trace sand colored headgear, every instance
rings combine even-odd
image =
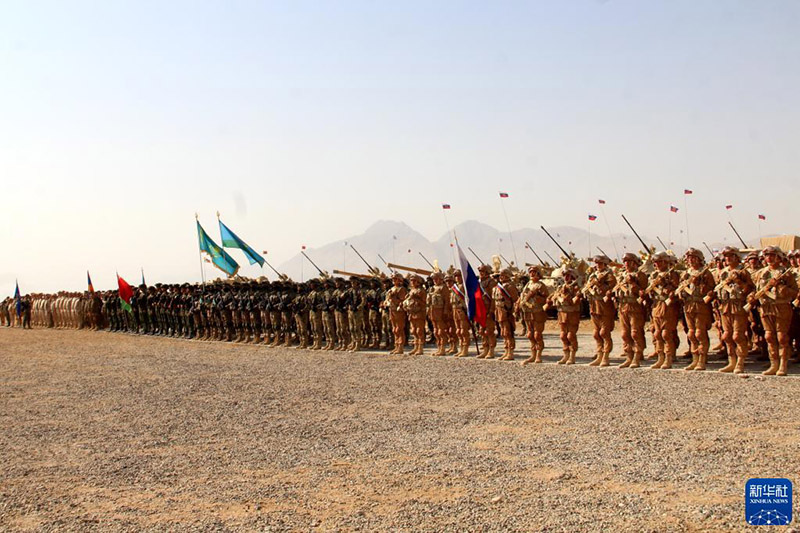
[[[702,261],[706,260],[705,259],[703,252],[701,250],[694,248],[689,248],[685,253],[685,257],[689,258],[687,257],[693,256],[697,258]]]
[[[733,246],[725,246],[720,253],[724,256],[727,255],[735,255],[739,256],[740,252],[739,249]]]
[[[784,259],[786,258],[785,254],[782,249],[777,246],[769,246],[764,248],[761,255],[765,256],[769,254],[773,254],[779,257]]]
[[[655,253],[652,257],[653,262],[664,261],[668,262],[672,261],[670,255],[663,251],[662,251]]]
[[[622,258],[623,262],[628,261],[632,261],[640,265],[641,265],[642,261],[640,257],[636,254],[631,252],[627,252]]]
[[[442,279],[444,278],[444,274],[440,271],[435,271],[430,275],[431,279]]]
[[[607,256],[603,255],[595,255],[592,259],[593,262],[598,263],[602,263],[608,265],[611,261]]]
[[[478,268],[479,273],[480,272],[491,273],[492,271],[492,267],[489,265],[485,264],[481,264]]]

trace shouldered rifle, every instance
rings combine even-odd
[[[479,262],[481,265],[485,264],[479,256],[474,252],[472,248],[468,246],[467,248]]]
[[[541,264],[542,266],[546,266],[545,263],[535,251],[530,244],[526,241],[525,243],[526,247],[530,250]]]
[[[689,286],[689,285],[697,282],[708,272],[710,268],[710,264],[707,264],[703,269],[696,274],[689,275],[686,279],[682,281],[674,291],[674,295],[680,296]],[[672,302],[672,297],[669,297],[666,301],[667,305],[670,305]]]
[[[748,297],[749,302],[744,307],[745,311],[750,311],[753,303],[757,301],[765,295],[770,290],[779,284],[789,275],[794,273],[792,269],[788,268],[779,275],[771,279],[770,279],[764,287],[752,294]]]
[[[546,234],[556,245],[561,251],[567,259],[571,259],[571,256],[556,240],[544,227],[545,226],[540,226],[540,227]]]
[[[622,216],[623,219],[634,234],[637,238],[644,248],[645,252],[649,254],[651,253],[650,249],[633,227],[623,213]]]
[[[729,276],[724,280],[716,284],[713,290],[714,293],[726,288],[731,285],[735,282],[740,280],[744,270],[733,270]],[[705,303],[709,303],[712,299],[711,295],[706,295],[703,299]]]
[[[305,252],[301,250],[301,254],[316,268],[320,275],[324,276],[328,275],[318,267]]]

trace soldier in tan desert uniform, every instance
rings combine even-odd
[[[767,266],[758,271],[755,282],[757,291],[749,296],[752,302],[758,301],[760,305],[760,314],[765,333],[770,361],[770,367],[762,374],[783,376],[787,374],[788,359],[790,355],[789,334],[790,321],[792,316],[791,303],[797,296],[798,289],[796,280],[792,271],[784,266],[785,256],[781,249],[775,246],[769,246],[762,251]]]
[[[745,307],[747,295],[753,291],[753,283],[749,272],[742,266],[738,248],[728,246],[723,249],[721,253],[725,261],[725,267],[717,273],[717,284],[714,289],[714,296],[717,300],[722,330],[721,341],[725,344],[728,357],[728,365],[719,371],[728,372],[742,373],[748,351],[747,329],[749,321],[748,312]]]
[[[427,305],[428,315],[431,321],[437,349],[433,354],[435,356],[441,356],[445,355],[446,342],[445,321],[445,298],[449,296],[447,287],[444,284],[444,274],[439,271],[431,273],[431,279],[434,285],[428,290],[427,297]]]
[[[705,258],[703,252],[695,248],[691,248],[685,252],[685,257],[688,267],[682,276],[681,282],[676,293],[676,297],[683,301],[684,313],[688,330],[687,335],[690,346],[692,361],[685,370],[705,370],[710,344],[708,332],[713,323],[712,307],[709,301],[713,294],[715,283],[714,277],[710,270],[710,265],[704,265]]]
[[[529,358],[523,361],[523,365],[531,363],[542,363],[541,357],[544,348],[543,331],[547,316],[544,307],[549,295],[549,289],[541,281],[541,272],[537,266],[530,266],[528,270],[529,280],[523,289],[517,304],[518,310],[522,315],[527,327],[527,336],[531,344],[531,354]]]
[[[410,279],[410,289],[402,304],[403,309],[406,311],[410,325],[410,331],[414,338],[414,347],[409,355],[422,355],[424,350],[425,338],[426,312],[426,301],[427,297],[425,289],[423,287],[423,280],[421,276],[417,275],[412,275]]]
[[[450,290],[450,299],[453,315],[455,334],[459,347],[456,357],[463,357],[468,355],[470,340],[470,324],[468,316],[467,302],[461,272],[457,270],[452,276],[444,278]]]
[[[651,275],[649,284],[645,291],[645,295],[650,298],[652,305],[652,312],[651,316],[657,361],[649,368],[656,369],[670,369],[674,361],[677,347],[676,343],[677,333],[678,313],[672,302],[671,298],[679,284],[679,275],[670,268],[671,262],[669,255],[665,252],[659,252],[653,256],[653,261],[656,268]]]
[[[574,364],[578,348],[577,335],[580,319],[580,307],[581,297],[580,288],[576,280],[576,273],[570,268],[565,268],[562,272],[564,283],[555,290],[549,297],[549,303],[557,308],[558,314],[558,322],[560,329],[560,338],[562,342],[564,356],[557,363],[559,364]]]
[[[589,300],[590,313],[594,331],[593,336],[596,343],[596,356],[589,366],[609,366],[609,357],[613,347],[611,334],[614,327],[614,321],[616,312],[611,298],[616,282],[616,278],[609,267],[610,259],[602,254],[593,258],[595,269],[590,275],[582,291],[583,295]]]
[[[618,368],[636,368],[640,366],[645,348],[645,314],[644,307],[640,299],[647,286],[647,275],[639,270],[641,263],[639,256],[633,253],[626,253],[623,258],[624,271],[619,274],[617,284],[614,290],[619,312],[624,355],[626,359]]]
[[[496,338],[496,329],[494,305],[494,301],[492,298],[493,289],[497,282],[491,277],[492,270],[489,265],[483,264],[478,267],[481,292],[486,310],[486,322],[485,327],[480,327],[480,333],[482,337],[482,344],[481,353],[476,357],[490,359],[495,356]]]
[[[505,269],[500,272],[498,281],[493,289],[492,296],[494,303],[496,323],[500,326],[501,334],[504,340],[504,356],[499,360],[508,361],[514,361],[515,337],[515,327],[514,308],[519,296],[517,288],[511,280],[511,270]]]
[[[396,354],[403,354],[406,341],[406,323],[407,317],[405,309],[403,307],[403,301],[406,299],[408,292],[404,285],[404,278],[398,271],[392,274],[393,286],[386,293],[384,305],[388,309],[394,341],[394,349],[389,353]]]

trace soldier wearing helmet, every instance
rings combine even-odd
[[[644,307],[640,299],[647,286],[647,275],[639,270],[642,263],[638,255],[631,253],[626,253],[623,257],[624,270],[618,275],[617,284],[614,290],[614,294],[618,304],[624,355],[626,359],[619,367],[624,368],[636,368],[640,366],[645,348],[645,337],[644,333],[645,319],[645,312]]]
[[[529,280],[524,287],[517,303],[517,311],[521,313],[527,327],[527,336],[531,344],[531,356],[521,364],[542,363],[541,357],[544,347],[543,331],[547,316],[544,309],[549,293],[549,289],[541,280],[541,270],[534,265],[528,268]]]
[[[616,278],[609,267],[610,259],[604,255],[598,255],[593,258],[595,268],[588,278],[582,293],[589,301],[590,314],[593,326],[593,335],[596,345],[596,352],[595,359],[588,365],[605,367],[609,365],[609,357],[613,347],[612,334],[616,312],[611,298],[616,282]]]
[[[511,273],[510,269],[503,269],[499,274],[499,281],[495,284],[492,294],[494,302],[495,316],[496,323],[500,326],[501,334],[504,340],[504,356],[499,360],[508,361],[514,361],[515,337],[515,326],[514,307],[519,297],[519,293],[517,288],[511,280]]]
[[[702,251],[695,248],[689,248],[684,255],[688,266],[687,270],[683,273],[677,296],[683,303],[687,329],[687,333],[692,357],[692,361],[685,370],[705,370],[710,344],[708,332],[711,327],[713,319],[712,308],[708,300],[713,293],[715,281],[709,267],[704,264],[704,255]]]

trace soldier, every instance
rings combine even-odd
[[[324,301],[322,293],[320,289],[320,284],[318,279],[315,278],[308,281],[309,289],[307,296],[307,300],[309,311],[309,315],[313,340],[311,350],[322,350],[323,322],[322,316],[324,308]]]
[[[283,333],[281,320],[282,302],[281,294],[284,287],[284,281],[276,281],[273,285],[269,298],[270,320],[273,336],[273,340],[269,347],[276,347],[280,345],[283,339]]]
[[[431,273],[431,279],[434,285],[428,290],[426,301],[429,319],[432,323],[437,349],[433,354],[435,356],[441,356],[445,355],[445,344],[446,342],[444,314],[445,304],[445,297],[448,295],[446,286],[444,284],[444,274],[439,271]]]
[[[748,324],[748,312],[744,307],[748,296],[753,290],[754,286],[749,272],[741,266],[739,251],[736,247],[726,246],[721,253],[727,266],[718,273],[718,281],[714,289],[714,297],[717,297],[723,333],[721,339],[726,346],[729,364],[719,371],[739,373],[744,372],[744,366],[748,350],[746,333]]]
[[[790,346],[794,355],[793,361],[797,361],[800,356],[800,308],[792,305],[792,318],[790,328]],[[800,251],[796,250],[791,250],[786,254],[790,262],[790,266],[794,273],[795,280],[800,284]]]
[[[492,270],[489,265],[483,264],[478,267],[479,273],[479,281],[483,300],[486,311],[486,321],[485,326],[481,327],[479,332],[482,337],[482,346],[481,353],[476,357],[480,359],[491,359],[495,357],[496,339],[496,330],[494,301],[492,297],[494,287],[497,283],[491,276]]]
[[[624,271],[620,273],[614,292],[618,307],[622,332],[623,350],[626,359],[618,368],[638,368],[642,362],[645,346],[645,337],[644,333],[645,315],[644,307],[640,299],[647,286],[647,277],[645,273],[640,271],[641,261],[638,255],[629,252],[624,255],[623,259]]]
[[[380,309],[380,305],[382,301],[381,288],[381,280],[375,277],[367,282],[367,287],[364,293],[365,309],[366,316],[365,319],[368,332],[368,346],[372,349],[377,349],[381,346],[382,323]]]
[[[395,348],[394,343],[394,336],[391,321],[391,314],[386,302],[386,295],[393,285],[392,279],[388,277],[382,277],[380,290],[378,291],[379,301],[379,308],[381,320],[381,327],[384,337],[383,342],[379,348],[393,352]]]
[[[350,352],[359,352],[365,345],[365,307],[364,292],[361,285],[361,280],[355,276],[351,276],[348,300],[347,313],[351,334],[351,344],[347,347]]]
[[[522,362],[523,365],[542,362],[541,358],[544,348],[543,331],[547,317],[544,307],[549,295],[549,289],[541,281],[541,272],[539,268],[531,265],[528,269],[529,280],[524,287],[517,304],[517,312],[521,313],[527,329],[527,335],[531,345],[531,356]]]
[[[564,356],[556,363],[570,365],[575,363],[575,357],[578,349],[577,332],[580,322],[581,292],[576,280],[576,274],[573,269],[565,267],[562,271],[564,282],[550,295],[548,300],[549,304],[555,306],[558,312],[558,321]]]
[[[293,314],[296,327],[297,336],[299,343],[296,349],[306,349],[309,345],[309,308],[306,295],[307,285],[299,284],[297,292],[290,305]]]
[[[392,277],[393,287],[386,292],[384,307],[388,310],[390,318],[392,331],[394,339],[394,349],[389,353],[403,355],[406,341],[406,326],[407,314],[403,306],[404,301],[408,295],[408,291],[404,285],[404,277],[398,272],[393,272]]]
[[[426,310],[426,292],[423,286],[423,280],[421,276],[417,275],[411,275],[410,282],[411,287],[406,297],[403,301],[402,306],[406,312],[411,326],[411,333],[414,338],[414,347],[409,355],[422,355],[424,350],[425,338]]]
[[[349,301],[350,295],[347,289],[345,280],[342,278],[336,278],[336,288],[334,292],[335,304],[335,313],[336,331],[338,335],[337,351],[343,351],[347,350],[351,343],[349,317],[348,318]]]
[[[669,255],[665,251],[653,255],[653,261],[656,268],[651,275],[650,282],[644,293],[652,302],[652,322],[657,361],[649,368],[656,369],[670,369],[674,361],[677,347],[675,340],[677,336],[678,313],[671,299],[679,284],[678,274],[672,269]]]
[[[763,256],[767,265],[758,272],[755,280],[757,292],[750,295],[749,300],[753,302],[758,301],[760,305],[760,316],[764,328],[770,361],[770,367],[762,374],[783,376],[787,374],[788,359],[790,354],[789,337],[789,329],[792,313],[791,306],[798,293],[797,282],[792,270],[786,268],[782,265],[786,258],[782,250],[776,246],[769,246],[763,250]]]
[[[336,349],[337,340],[336,319],[336,300],[334,294],[335,285],[333,280],[329,278],[324,281],[324,289],[322,297],[323,301],[323,323],[326,342],[324,350],[329,351]]]
[[[589,309],[594,331],[593,335],[596,345],[596,355],[594,360],[588,365],[605,367],[609,366],[609,357],[613,347],[612,334],[616,312],[612,300],[613,290],[616,285],[616,279],[609,267],[610,259],[604,255],[598,255],[593,258],[595,269],[590,275],[582,293],[589,301]]]
[[[470,324],[464,285],[463,284],[462,275],[460,271],[455,271],[453,275],[445,276],[445,282],[450,291],[450,302],[454,325],[454,332],[459,348],[455,357],[463,357],[468,355],[470,340]],[[455,347],[456,341],[453,342]]]
[[[704,266],[705,257],[702,251],[695,248],[689,248],[684,255],[689,268],[683,273],[681,282],[676,292],[676,297],[682,301],[688,330],[687,335],[691,351],[692,361],[684,370],[705,370],[710,344],[708,332],[712,324],[712,308],[708,301],[712,298],[715,285],[714,277],[710,270],[710,265]]]
[[[492,297],[494,301],[495,315],[495,322],[500,325],[501,334],[504,340],[504,355],[499,359],[503,361],[514,361],[515,339],[515,330],[514,311],[515,305],[519,297],[519,293],[517,287],[511,282],[511,273],[510,269],[503,269],[499,274],[499,280],[493,288]]]

